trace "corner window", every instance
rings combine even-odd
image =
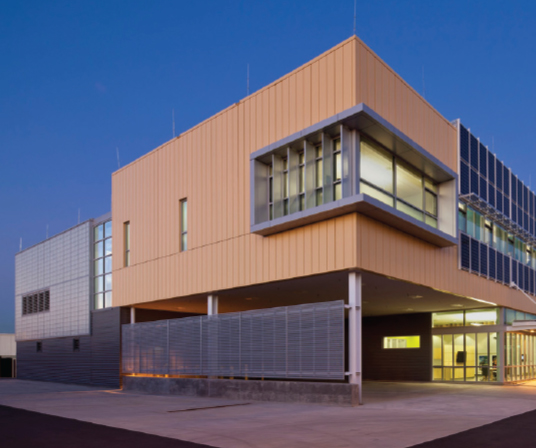
[[[436,185],[419,171],[408,164],[402,161],[376,143],[363,139],[360,146],[361,158],[361,174],[360,191],[408,215],[437,229],[438,202],[437,204],[438,189]]]
[[[420,348],[420,336],[395,336],[391,337],[383,337],[383,349],[403,349]]]
[[[188,247],[188,218],[187,203],[187,199],[182,199],[180,202],[180,251],[186,251]]]

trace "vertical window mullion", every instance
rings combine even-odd
[[[188,249],[188,214],[187,199],[185,198],[180,201],[180,251],[183,252]]]

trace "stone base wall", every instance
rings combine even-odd
[[[285,381],[230,380],[218,379],[176,378],[129,376],[123,376],[123,390],[140,392],[152,394],[206,397],[240,400],[287,402],[327,404],[333,404],[351,406],[358,405],[358,385],[339,383],[328,383]]]

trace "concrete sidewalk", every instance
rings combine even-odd
[[[313,405],[265,403],[254,402],[249,404],[228,400],[188,397],[144,395],[104,389],[17,380],[0,380],[0,404],[95,423],[190,441],[224,448],[261,447],[331,447],[405,447],[442,437],[528,411],[536,409],[536,387],[532,384],[509,386],[414,383],[364,383],[365,405],[357,408]]]

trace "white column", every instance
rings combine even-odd
[[[218,297],[213,295],[209,295],[207,301],[207,315],[217,315],[218,313]]]
[[[130,310],[130,323],[133,324],[136,322],[135,314],[135,307],[131,307]]]
[[[362,332],[361,328],[362,314],[361,303],[362,305],[362,278],[361,273],[349,272],[349,293],[348,297],[349,307],[349,341],[348,345],[349,373],[349,380],[350,384],[358,384],[359,404],[362,404]]]
[[[209,328],[208,335],[208,360],[209,366],[218,366],[217,351],[217,333],[213,327],[217,322],[208,323]],[[213,295],[209,295],[207,299],[207,316],[214,316],[218,314],[218,297]],[[217,379],[217,376],[210,376],[209,374],[208,379]]]

